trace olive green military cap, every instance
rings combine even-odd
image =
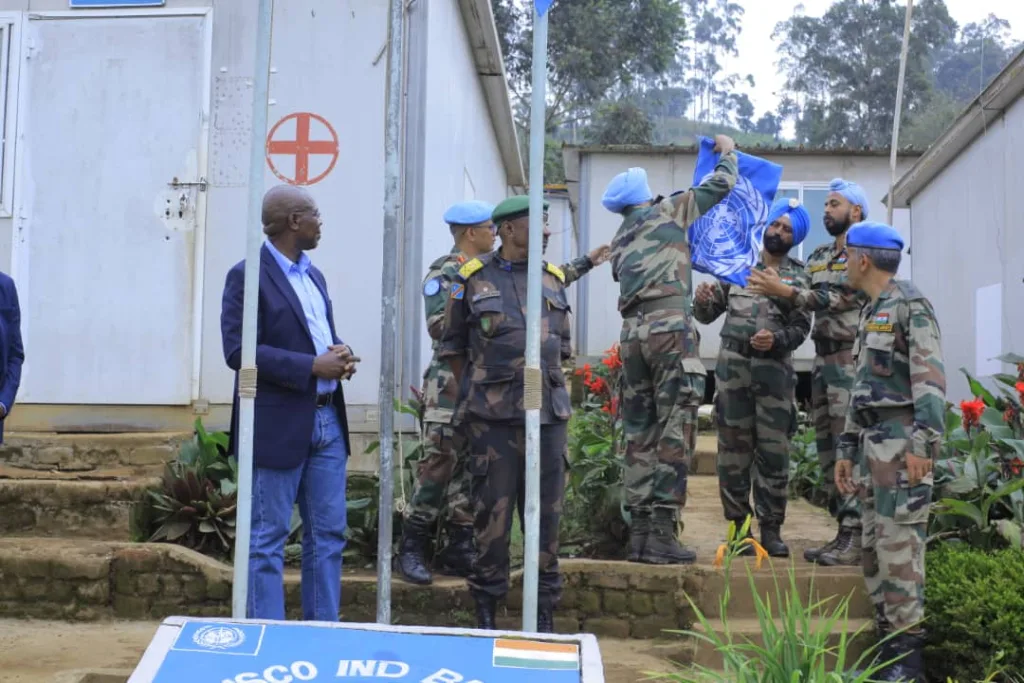
[[[517,195],[506,199],[497,205],[492,215],[492,220],[496,222],[512,220],[529,214],[529,205],[530,201],[528,195]],[[549,202],[544,200],[543,207],[545,211],[549,209]]]

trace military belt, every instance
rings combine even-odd
[[[680,295],[672,295],[653,300],[641,301],[628,307],[622,311],[622,317],[627,318],[635,315],[640,316],[647,314],[665,310],[673,310],[686,311],[687,297]]]
[[[724,337],[721,340],[721,348],[734,352],[749,358],[754,358],[778,360],[786,360],[790,355],[788,351],[783,351],[775,349],[770,349],[766,351],[761,351],[754,349],[750,342]]]
[[[819,356],[829,356],[847,350],[852,349],[854,344],[852,341],[842,341],[827,339],[814,339],[816,354]]]
[[[914,424],[914,406],[895,406],[893,407],[857,407],[855,411],[856,421],[861,427],[868,428],[884,422],[895,421],[908,426]]]

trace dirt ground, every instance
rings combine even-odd
[[[0,679],[5,683],[57,683],[59,673],[79,669],[100,669],[130,671],[134,668],[157,629],[159,622],[128,622],[122,621],[90,624],[0,619]],[[633,683],[646,677],[643,672],[671,670],[668,662],[656,654],[656,644],[652,641],[637,641],[601,639],[600,644],[605,667],[606,683]]]

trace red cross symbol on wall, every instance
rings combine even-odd
[[[269,167],[277,177],[288,184],[301,186],[314,184],[324,179],[333,169],[339,158],[339,140],[336,132],[326,119],[316,114],[305,112],[299,112],[288,115],[276,123],[267,135],[266,156]],[[325,170],[310,179],[310,158],[317,156],[331,156]],[[286,155],[294,158],[294,173],[290,176],[278,168],[274,162],[274,155]],[[295,139],[280,139],[279,131],[284,123],[295,120]],[[318,130],[318,139],[312,139],[311,129],[315,121],[317,129],[324,128],[331,139],[324,139],[322,131]],[[323,163],[318,163],[317,168],[322,167]]]

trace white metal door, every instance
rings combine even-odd
[[[204,203],[205,144],[208,104],[208,14],[167,13],[29,16],[25,28],[20,141],[14,267],[21,295],[26,364],[19,400],[32,403],[186,405],[192,397],[194,311],[201,280],[195,277],[196,254],[201,254]]]

